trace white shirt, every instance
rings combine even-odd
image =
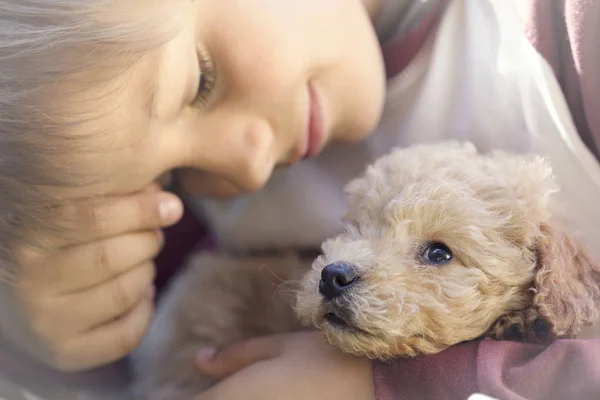
[[[207,218],[221,245],[237,250],[294,246],[315,246],[342,229],[340,219],[346,210],[344,185],[362,171],[364,167],[396,146],[406,146],[414,143],[456,139],[472,141],[481,151],[498,148],[522,152],[532,152],[548,156],[553,164],[568,209],[563,217],[586,238],[600,239],[596,227],[600,226],[600,216],[595,211],[595,205],[600,196],[600,170],[596,161],[577,134],[561,90],[549,66],[530,44],[520,27],[519,11],[505,0],[453,0],[448,6],[437,31],[407,68],[390,82],[383,117],[375,133],[365,142],[355,145],[332,145],[317,158],[303,161],[289,169],[277,173],[262,191],[229,201],[194,201],[191,206]]]

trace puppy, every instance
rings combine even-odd
[[[195,355],[200,346],[212,346],[221,347],[233,342],[251,337],[297,330],[302,327],[293,310],[296,282],[310,267],[311,260],[304,260],[293,254],[242,258],[224,255],[207,253],[194,256],[178,277],[173,278],[172,283],[160,300],[154,319],[144,339],[131,358],[134,378],[133,387],[134,394],[138,399],[159,400],[190,400],[215,382],[200,375],[194,365]]]
[[[460,342],[486,337],[544,342],[560,337],[572,337],[600,317],[600,268],[574,238],[551,219],[551,195],[557,191],[550,166],[544,159],[503,153],[479,154],[470,143],[449,142],[433,145],[422,144],[393,151],[367,168],[364,174],[347,185],[348,206],[345,231],[323,243],[321,255],[312,262],[292,254],[267,257],[196,256],[164,297],[149,332],[134,357],[135,391],[144,400],[187,399],[213,384],[194,369],[194,350],[207,345],[219,346],[252,336],[296,330],[307,324],[322,330],[331,344],[350,354],[380,359],[435,353]]]

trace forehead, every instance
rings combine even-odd
[[[402,189],[380,202],[378,212],[381,216],[380,223],[392,230],[398,232],[403,231],[409,234],[420,236],[438,236],[461,232],[474,226],[484,226],[490,219],[494,218],[491,205],[485,200],[480,198],[469,184],[459,181],[436,179],[430,179],[406,184]]]
[[[68,131],[69,135],[88,142],[96,149],[108,149],[112,147],[119,147],[140,138],[146,132],[143,128],[149,121],[151,106],[154,99],[154,84],[157,72],[151,66],[160,60],[159,50],[145,52],[139,55],[135,61],[130,63],[123,61],[122,68],[115,67],[109,70],[100,71],[90,70],[69,82],[64,90],[66,102],[64,106],[67,110],[66,117],[70,116],[74,121],[64,121],[72,124],[72,129]]]
[[[165,62],[165,52],[170,43],[174,41],[188,24],[189,9],[184,5],[189,5],[189,1],[185,0],[168,1],[162,0],[147,1],[143,0],[123,1],[110,1],[110,7],[103,8],[94,15],[94,26],[93,35],[98,36],[97,41],[91,38],[82,44],[81,56],[87,54],[88,62],[76,60],[78,72],[67,76],[61,83],[61,90],[71,101],[70,105],[82,114],[101,120],[99,124],[110,125],[120,120],[114,114],[122,116],[130,111],[121,109],[123,104],[131,105],[134,113],[141,109],[150,115],[155,97],[157,78]]]
[[[509,187],[502,179],[486,170],[479,163],[461,164],[453,165],[449,163],[444,166],[433,168],[424,160],[408,168],[401,162],[380,166],[372,169],[361,179],[349,187],[352,206],[348,217],[359,223],[364,233],[368,231],[379,236],[384,236],[398,240],[402,238],[410,238],[424,240],[437,240],[492,235],[501,224],[503,218],[510,213],[514,197]]]

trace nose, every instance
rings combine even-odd
[[[319,291],[326,299],[332,299],[339,296],[356,282],[356,272],[354,268],[351,264],[344,262],[334,262],[324,267],[321,274],[321,279],[319,283]]]

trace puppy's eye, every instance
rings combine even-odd
[[[453,257],[451,250],[445,245],[441,243],[431,243],[424,248],[421,252],[420,255],[422,259],[431,264],[440,265],[445,264],[451,261]]]

